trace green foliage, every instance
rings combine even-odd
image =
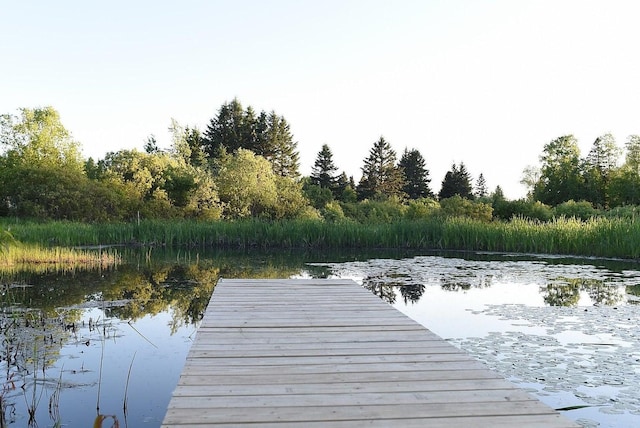
[[[311,180],[305,180],[303,186],[303,190],[304,194],[314,208],[321,209],[333,200],[333,194],[329,188],[322,187],[316,184],[312,184]]]
[[[20,117],[5,114],[0,121],[1,130],[0,135],[0,143],[8,149],[5,155],[10,164],[17,166],[23,165],[55,167],[82,172],[83,162],[80,155],[79,144],[73,140],[71,135],[62,124],[58,112],[51,107],[30,109],[22,107]]]
[[[226,156],[222,161],[222,166],[216,179],[220,197],[224,205],[224,218],[235,219],[251,217],[257,217],[268,212],[277,202],[277,190],[275,178],[271,165],[266,159],[253,153],[249,150],[239,149],[235,154]]]
[[[422,198],[418,199],[409,201],[405,216],[409,220],[415,220],[426,219],[432,216],[437,215],[440,211],[440,204],[433,199],[429,198]]]
[[[332,223],[340,222],[346,220],[346,217],[342,208],[340,204],[336,201],[333,201],[326,204],[324,208],[320,211],[325,221]]]
[[[441,213],[447,217],[466,217],[472,219],[486,222],[491,221],[493,209],[491,205],[484,203],[470,200],[463,198],[458,195],[452,197],[440,200]]]
[[[554,213],[555,217],[576,218],[576,219],[587,220],[592,218],[596,216],[598,212],[596,209],[594,209],[590,202],[586,201],[581,201],[577,202],[570,200],[554,207]]]
[[[185,217],[216,219],[220,217],[221,208],[215,184],[206,170],[186,163],[185,158],[172,156],[168,153],[160,152],[146,153],[135,150],[124,150],[114,153],[108,153],[104,160],[99,161],[97,168],[101,182],[110,183],[124,190],[120,193],[129,207],[129,218],[135,217],[138,212],[145,218],[160,218]]]
[[[466,199],[473,199],[474,197],[472,190],[471,179],[470,175],[466,169],[466,167],[462,161],[458,167],[454,162],[450,171],[447,172],[443,180],[441,189],[439,193],[439,199],[445,199],[450,198],[456,195]]]
[[[597,206],[604,207],[609,207],[609,188],[612,174],[617,167],[618,158],[620,154],[620,150],[616,145],[614,137],[610,134],[605,134],[595,140],[592,147],[583,164],[583,170],[582,172],[585,185],[585,198]]]
[[[204,140],[200,131],[196,128],[183,127],[173,118],[169,130],[172,136],[172,144],[171,151],[172,155],[181,160],[186,164],[194,167],[201,168],[207,166],[207,155],[203,149]]]
[[[277,196],[276,201],[271,218],[278,219],[293,219],[302,216],[308,216],[309,212],[308,210],[309,202],[304,195],[302,189],[302,182],[294,180],[288,177],[277,175],[275,179]]]
[[[355,203],[357,200],[357,193],[355,189],[350,185],[346,185],[348,186],[345,186],[340,195],[337,199],[338,199],[343,202],[348,203]]]
[[[634,221],[638,218],[640,218],[640,206],[636,205],[626,205],[613,208],[602,213],[604,217],[616,219],[625,219]]]
[[[277,175],[295,178],[299,177],[299,156],[296,148],[297,144],[293,140],[289,125],[284,117],[278,115],[273,111],[268,114],[263,111],[256,117],[254,110],[250,106],[244,111],[240,102],[236,99],[221,106],[216,117],[212,118],[204,134],[202,150],[212,159],[221,159],[225,153],[234,154],[240,149],[249,150],[265,158],[271,163],[273,170]]]
[[[580,152],[577,141],[573,135],[567,135],[556,139],[545,145],[543,153],[540,157],[542,163],[540,179],[534,190],[534,198],[548,205],[554,206],[569,200],[579,200],[583,198],[584,190],[584,181],[580,169]]]
[[[476,182],[474,193],[475,197],[480,198],[484,198],[488,196],[488,190],[487,186],[486,181],[483,174],[481,172]]]
[[[407,207],[401,203],[399,199],[395,198],[391,198],[386,200],[367,200],[356,203],[342,203],[341,205],[346,216],[347,217],[363,224],[384,223],[389,223],[402,220],[406,214]]]
[[[512,201],[510,201],[503,199],[498,199],[493,201],[492,205],[493,209],[493,214],[496,219],[509,220],[516,217],[542,221],[549,221],[553,216],[553,212],[550,207],[538,201],[534,201],[521,199]]]
[[[39,109],[21,109],[21,117],[3,115],[0,124],[2,128],[0,135],[2,139],[0,143],[7,149],[0,158],[0,188],[1,212],[6,215],[33,216],[43,218],[68,218],[77,213],[78,205],[83,203],[82,197],[86,181],[77,145],[72,139],[70,134],[61,123],[57,111],[50,107]]]
[[[286,220],[276,221],[249,220],[229,222],[200,222],[191,220],[157,221],[144,220],[140,223],[88,224],[65,222],[38,223],[17,221],[0,224],[4,229],[11,228],[13,236],[21,242],[47,244],[53,240],[60,245],[71,246],[89,244],[123,243],[158,244],[173,246],[234,248],[262,247],[269,248],[400,248],[461,250],[581,255],[638,259],[640,255],[640,222],[627,218],[595,218],[585,221],[567,218],[558,218],[546,223],[520,218],[505,222],[499,221],[487,222],[466,217],[449,217],[432,216],[413,221],[400,220],[389,223],[378,222]],[[350,204],[341,204],[345,209]]]
[[[290,126],[283,116],[279,116],[273,111],[267,115],[266,129],[264,132],[264,136],[261,140],[262,145],[257,147],[255,152],[264,157],[271,163],[274,173],[280,177],[298,178],[299,174],[299,155],[296,149],[298,144],[293,141],[293,137],[290,130]]]
[[[425,161],[420,152],[416,149],[408,150],[406,148],[398,164],[403,174],[404,180],[403,192],[411,199],[417,199],[431,197],[435,196],[429,187],[430,180],[429,172],[425,165]]]
[[[362,176],[357,188],[358,199],[362,200],[367,199],[375,199],[380,200],[393,197],[399,197],[403,196],[402,189],[404,185],[404,181],[402,171],[396,165],[396,154],[384,137],[380,137],[374,144],[370,151],[369,157],[364,160],[364,165],[362,168]]]
[[[322,188],[332,191],[337,187],[338,182],[338,178],[335,173],[338,169],[333,162],[333,155],[328,145],[324,144],[321,150],[318,154],[313,166],[310,178],[311,183]]]

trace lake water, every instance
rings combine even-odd
[[[0,397],[7,426],[98,426],[159,427],[202,314],[218,277],[323,277],[351,278],[418,322],[468,352],[554,408],[584,426],[640,427],[640,297],[640,265],[624,261],[512,255],[449,253],[445,254],[355,253],[326,255],[293,253],[252,254],[160,252],[126,254],[127,264],[114,270],[98,272],[39,273],[19,272],[2,277],[0,329],[2,382]]]

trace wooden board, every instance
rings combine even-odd
[[[451,345],[350,280],[223,280],[217,285],[193,344],[163,422],[163,427],[243,426],[268,427],[284,426],[341,427],[373,426],[424,427],[577,427],[572,422],[508,382],[465,353]]]

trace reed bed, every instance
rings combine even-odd
[[[46,248],[36,244],[29,245],[13,244],[3,248],[0,254],[0,270],[4,271],[9,270],[19,270],[24,267],[29,267],[36,270],[47,271],[52,269],[57,270],[70,270],[78,267],[87,268],[106,268],[114,266],[121,262],[121,258],[115,251],[107,250],[99,251],[57,247]]]
[[[322,249],[357,248],[394,248],[556,254],[636,259],[640,257],[640,224],[633,219],[600,217],[585,221],[561,218],[546,222],[524,219],[514,219],[508,222],[497,221],[484,222],[463,217],[445,218],[434,217],[421,220],[368,224],[347,221],[336,223],[317,221],[269,221],[253,220],[232,222],[162,221],[144,221],[140,223],[83,224],[67,222],[38,223],[16,222],[5,225],[17,240],[41,245],[54,244],[70,247],[86,245],[130,245],[245,249],[250,248],[299,248]]]

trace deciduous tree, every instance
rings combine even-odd
[[[546,144],[540,157],[541,165],[541,175],[534,192],[535,199],[548,205],[554,206],[566,201],[583,199],[584,193],[584,183],[580,169],[580,152],[576,138],[572,135],[567,135],[558,138]]]

